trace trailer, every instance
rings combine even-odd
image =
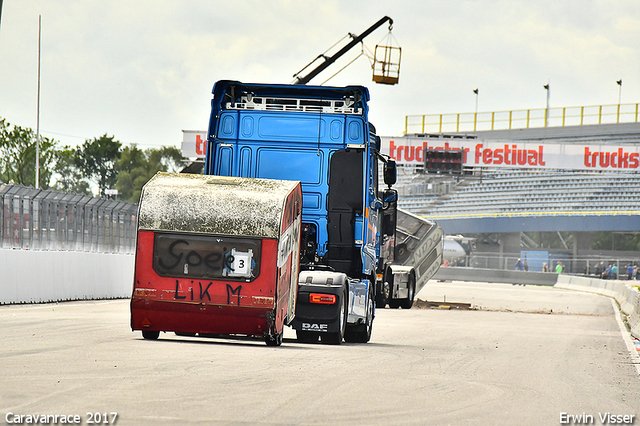
[[[290,324],[295,316],[299,263],[302,198],[301,183],[297,181],[165,173],[157,173],[143,188],[139,207],[134,285],[130,307],[132,330],[141,330],[144,339],[157,339],[161,332],[173,332],[186,336],[237,335],[262,337],[268,345],[281,345],[284,326]]]
[[[433,222],[401,209],[397,209],[395,221],[395,242],[393,258],[388,264],[381,281],[377,299],[377,307],[382,308],[388,304],[390,308],[411,308],[416,296],[438,270],[443,261],[443,233],[442,228]]]

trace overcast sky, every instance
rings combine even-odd
[[[473,89],[479,88],[479,111],[542,108],[546,106],[545,84],[551,83],[551,107],[617,104],[619,91],[616,81],[622,78],[622,103],[640,103],[640,2],[636,0],[369,0],[365,1],[299,0],[225,1],[213,0],[4,0],[0,25],[0,115],[10,123],[36,129],[38,16],[42,14],[41,94],[40,127],[43,135],[73,146],[106,133],[126,144],[136,143],[142,148],[180,145],[183,130],[207,130],[212,86],[216,80],[227,79],[261,83],[291,83],[293,74],[349,33],[359,34],[387,14],[394,20],[393,42],[403,48],[399,85],[391,86],[373,84],[370,62],[364,55],[326,84],[334,85],[365,84],[371,91],[370,117],[382,137],[402,134],[405,115],[474,112],[476,99]],[[369,49],[387,41],[388,30],[386,24],[364,40]],[[339,70],[344,62],[321,73],[311,84],[319,84]],[[361,52],[356,46],[344,60],[351,60]]]

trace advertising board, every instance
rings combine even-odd
[[[381,152],[388,155],[400,164],[415,165],[424,164],[424,152],[428,149],[463,150],[463,163],[465,167],[497,167],[589,170],[610,171],[640,171],[640,146],[632,144],[565,143],[516,140],[499,140],[424,138],[413,136],[381,137]]]

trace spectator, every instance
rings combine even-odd
[[[604,270],[604,267],[603,262],[600,262],[596,267],[595,271],[595,275],[600,278],[601,278]]]
[[[563,273],[564,269],[563,264],[562,262],[558,262],[556,266],[556,273],[559,274]]]
[[[618,279],[618,270],[617,265],[613,265],[611,268],[611,276],[613,280]]]
[[[519,271],[523,271],[524,269],[522,262],[520,258],[518,258],[516,263],[515,264],[515,270]]]
[[[548,271],[548,266],[546,262],[543,262],[542,267],[542,272],[548,272],[549,270]]]
[[[610,265],[604,270],[602,278],[605,279],[609,279],[611,276],[612,271],[611,269],[611,265]]]
[[[634,269],[632,265],[630,263],[627,268],[627,270],[628,280],[632,280],[634,273]]]

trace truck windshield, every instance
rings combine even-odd
[[[161,276],[252,281],[259,275],[259,267],[261,248],[261,241],[247,238],[233,238],[221,236],[202,235],[160,234],[155,235],[153,266],[155,271]]]

